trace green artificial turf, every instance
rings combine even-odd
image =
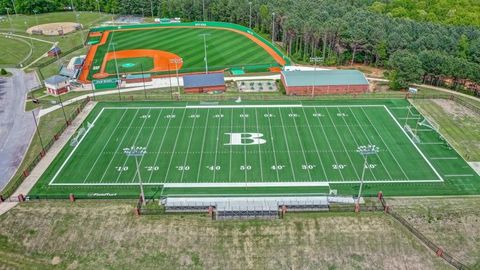
[[[242,104],[228,103],[216,104],[155,102],[143,103],[99,103],[83,125],[94,124],[75,146],[68,144],[54,161],[30,194],[32,197],[76,195],[90,197],[136,197],[139,192],[139,180],[136,170],[135,158],[126,156],[125,152],[135,146],[146,151],[146,155],[137,158],[141,179],[149,196],[171,195],[229,195],[302,194],[325,193],[334,188],[341,194],[357,194],[365,160],[357,151],[357,146],[373,144],[379,146],[379,154],[369,156],[365,172],[365,194],[374,195],[380,190],[389,195],[423,195],[480,194],[480,179],[459,155],[432,129],[415,125],[423,119],[413,108],[408,112],[409,103],[403,100],[369,101],[332,101],[272,103],[267,102]],[[243,135],[242,145],[231,145],[230,133],[261,133],[262,144],[252,144],[251,135]],[[416,129],[421,143],[414,143],[402,127],[407,123]]]

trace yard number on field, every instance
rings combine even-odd
[[[184,166],[176,166],[176,169],[180,171],[189,171],[190,169],[191,168],[187,165],[182,165]]]
[[[128,166],[116,166],[115,168],[118,172],[127,171],[128,171]]]
[[[218,171],[222,168],[221,167],[217,165],[218,166],[206,166],[207,169],[211,171]]]
[[[143,114],[145,115],[141,115],[140,118],[141,119],[147,119],[151,118],[150,114]]]
[[[348,165],[342,164],[333,164],[332,167],[333,169],[338,170],[342,170]]]

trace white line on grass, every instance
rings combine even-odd
[[[165,127],[165,131],[162,137],[162,139],[159,147],[153,164],[154,166],[157,164],[159,156],[161,152],[161,148],[163,147],[164,141],[166,137],[168,130],[169,129],[172,118],[169,118],[168,123],[167,121],[167,126]],[[154,170],[152,170],[148,179],[148,182],[151,182],[151,180]],[[173,114],[174,110],[173,108],[170,114]],[[143,183],[144,185],[146,184],[144,183]]]
[[[304,108],[302,108],[303,113],[306,120],[308,129],[312,139],[316,152],[318,158],[320,162],[322,168],[324,172],[325,180],[328,181],[328,177],[326,171],[326,167],[325,167],[321,157],[320,156],[319,151],[317,146],[315,136],[314,138],[313,133],[309,122],[308,117],[306,113]]]
[[[296,178],[295,171],[293,167],[294,164],[293,164],[290,152],[289,145],[286,133],[285,128],[282,128],[283,133],[284,135],[287,151],[290,163],[290,165],[292,173],[294,179],[293,179],[296,183]],[[278,112],[280,116],[282,126],[284,126],[283,118],[282,113],[280,109],[278,109]]]
[[[443,176],[448,177],[471,177],[475,175],[471,174],[448,174],[447,176],[447,174]]]
[[[145,117],[143,120],[143,122],[134,140],[134,142],[132,146],[138,147],[137,143],[138,139],[142,133],[143,128],[148,118],[149,117]],[[120,178],[120,177],[124,171],[122,170],[121,169],[115,181],[116,182],[118,182]],[[131,156],[126,156],[126,157],[123,163],[122,167],[125,167],[126,164],[130,157]],[[147,113],[147,115],[149,115],[151,110],[150,108]],[[135,173],[133,178],[132,181],[135,179],[136,175],[136,173]],[[139,163],[138,165],[139,167],[141,163]],[[139,168],[135,168],[139,170],[141,169]],[[138,164],[134,164],[136,165]],[[128,129],[127,130],[128,132]]]
[[[430,157],[431,160],[456,160],[459,158],[457,157]]]
[[[338,164],[339,164],[337,159],[334,153],[333,149],[331,145],[328,137],[326,133],[323,125],[318,116],[317,119],[320,125],[321,129],[329,148],[332,155],[335,163]],[[339,173],[343,181],[345,179],[343,175],[342,170],[337,170]],[[318,114],[318,112],[316,108],[314,108],[315,113]],[[328,181],[328,178],[327,179]]]
[[[170,157],[169,163],[167,167],[167,169],[164,180],[163,182],[166,183],[168,178],[168,176],[175,152],[176,147],[178,142],[178,138],[180,137],[180,132],[183,127],[182,126],[185,115],[187,109],[185,108],[183,112],[182,117],[179,128],[178,127],[177,135],[175,139],[174,145],[171,156]]]
[[[247,166],[247,162],[246,145],[244,145],[244,174],[245,186],[247,183],[247,172],[246,168]],[[246,132],[246,126],[245,128],[246,122],[246,117],[243,117],[243,132]],[[243,113],[245,116],[245,108],[243,108]]]
[[[120,119],[117,123],[113,131],[111,132],[109,137],[107,141],[102,148],[100,154],[98,154],[96,159],[92,166],[91,166],[89,171],[84,179],[83,183],[85,183],[93,170],[95,167],[105,149],[109,143],[111,139],[115,133],[117,129],[124,117],[127,111],[125,109],[124,111],[121,118]]]
[[[306,157],[303,145],[300,134],[297,127],[295,117],[293,117],[292,116],[295,127],[295,132],[296,130],[298,140],[301,147],[301,151],[305,162],[305,166],[308,166],[309,163]],[[307,169],[307,171],[310,181],[312,181],[312,178],[311,173],[309,169]],[[290,107],[290,111],[292,114],[294,113],[292,109]]]
[[[207,109],[207,114],[206,119],[207,119],[205,124],[203,136],[202,141],[201,151],[200,156],[198,168],[197,175],[197,182],[199,182],[200,173],[202,168],[201,165],[202,165],[203,153],[205,140],[206,136],[206,132],[208,127],[209,113],[210,109]],[[214,169],[216,169],[215,167]]]
[[[150,134],[149,138],[145,147],[148,149],[148,147],[152,138],[154,133],[155,133],[157,124],[160,118],[162,113],[163,113],[163,109],[161,109],[161,111],[158,115],[154,125],[154,128],[152,128],[152,132]],[[146,155],[142,155],[141,160],[140,158],[139,166],[141,165],[143,160],[145,156]],[[136,177],[133,177],[132,182],[134,182],[135,178]],[[155,165],[156,164],[152,164],[153,168]]]
[[[379,159],[379,160],[387,174],[390,179],[393,180],[392,176],[390,174],[388,169],[382,159],[380,155],[376,155]],[[361,130],[370,145],[372,145],[372,143],[369,137],[362,126],[360,126]],[[349,108],[350,113],[352,114],[356,122],[357,123],[359,124],[360,123],[357,118],[355,114],[351,108]],[[370,166],[368,167],[376,179],[375,175],[373,174],[373,170]],[[353,136],[352,132],[350,131],[350,132],[352,135]],[[348,129],[350,130],[350,128]]]
[[[49,185],[51,185],[64,167],[75,151],[87,135],[92,128],[88,129],[87,130],[82,138],[77,143],[72,151],[65,160],[55,174],[52,179],[49,183]],[[92,125],[94,125],[102,113],[103,113],[104,109],[102,107],[102,109],[96,117],[92,123]]]
[[[229,148],[230,152],[229,165],[229,172],[228,170],[229,176],[229,182],[231,182],[232,165],[232,149],[233,145],[230,145]],[[233,133],[233,110],[229,110],[231,111],[231,113],[230,120],[231,118],[230,125],[230,133]]]
[[[260,167],[261,176],[262,182],[264,181],[263,168],[262,160],[261,149],[260,144],[258,144],[259,155]],[[258,123],[258,119],[257,110],[255,107],[255,118],[257,129],[257,133],[260,133]]]
[[[193,135],[193,134],[195,130],[195,126],[197,117],[195,117],[193,121],[192,127],[191,129],[190,136],[185,157],[184,159],[182,172],[180,182],[183,182],[184,175],[186,163],[188,159],[190,147],[191,147],[191,142]],[[195,110],[195,115],[197,115],[198,110]]]
[[[424,159],[429,165],[442,182],[443,180],[443,179],[430,162],[423,153],[418,147],[412,139],[406,132],[404,129],[393,115],[389,109],[384,105],[385,106],[383,106],[388,113],[395,122],[405,135],[410,141]]]
[[[115,150],[114,153],[117,153],[121,146],[128,132],[127,132],[136,118],[137,113],[138,115],[139,110],[137,109],[134,116],[130,122],[126,132],[124,132],[124,133],[121,140]],[[103,179],[108,171],[108,168],[109,170],[111,164],[114,159],[113,157],[112,157],[109,162],[104,171],[101,178],[100,179],[100,184],[103,180]]]
[[[368,115],[362,107],[362,111],[366,118],[369,122],[371,126],[372,126],[389,153],[393,158],[396,163],[406,178],[408,180],[409,180],[408,176],[399,162],[394,154],[390,149],[385,141],[376,127],[370,119]],[[404,131],[404,130],[402,127],[401,129]]]
[[[273,134],[272,129],[269,109],[267,107],[267,114],[269,115],[268,119],[269,125],[270,134],[270,138],[272,141],[272,147],[274,159],[275,165],[275,170],[277,178],[277,181],[280,182],[278,166],[279,166],[277,160],[275,148],[275,143],[273,143]]]
[[[341,143],[346,153],[352,167],[357,178],[358,179],[360,179],[360,176],[357,171],[355,164],[352,159],[350,155],[349,156],[348,151],[335,124],[328,109],[326,109],[327,114],[329,118],[332,123],[337,135],[337,136]]]
[[[219,119],[218,117],[217,134],[214,158],[214,165],[216,168],[217,164],[218,148],[218,144],[220,140],[219,139],[219,134],[221,123],[221,119],[223,119],[221,116]],[[215,182],[216,176],[216,170],[214,170],[213,178],[213,182]],[[222,111],[221,108],[219,114],[222,114]],[[203,152],[203,149],[202,150]]]

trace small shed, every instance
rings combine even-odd
[[[44,81],[46,87],[49,94],[55,95],[59,95],[70,91],[70,85],[69,78],[68,78],[64,76],[56,75],[55,75],[48,78]]]
[[[53,47],[52,49],[48,51],[48,56],[53,57],[57,56],[61,54],[61,49],[58,47]]]
[[[225,82],[223,73],[212,73],[208,74],[203,74],[185,75],[183,78],[184,85],[184,89],[185,93],[206,93],[216,91],[222,91],[222,92],[226,90]]]

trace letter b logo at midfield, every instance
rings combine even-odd
[[[227,145],[254,145],[265,144],[267,140],[263,139],[260,138],[264,137],[262,133],[225,133],[225,135],[229,135],[230,139],[229,143],[224,144]]]

